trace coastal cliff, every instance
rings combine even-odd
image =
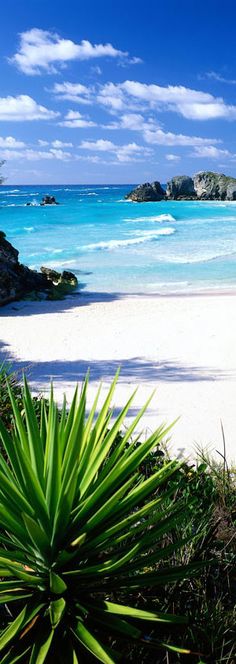
[[[74,274],[69,272],[64,272],[61,274],[47,268],[41,268],[41,273],[30,269],[20,263],[18,258],[19,252],[7,241],[4,233],[0,230],[0,306],[4,305],[10,302],[21,298],[32,292],[41,293],[46,293],[48,299],[59,297],[77,286],[77,280]]]
[[[161,186],[159,182],[147,183],[140,185],[126,195],[126,199],[138,202],[143,202],[165,200],[230,200],[228,201],[236,200],[236,178],[230,177],[223,174],[207,171],[202,171],[192,177],[185,175],[175,176],[167,183],[166,192]]]

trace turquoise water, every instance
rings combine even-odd
[[[236,288],[236,203],[226,202],[186,202],[132,203],[124,200],[124,195],[133,187],[124,185],[98,186],[93,185],[23,186],[5,186],[0,187],[0,227],[20,253],[20,261],[37,270],[42,265],[71,270],[77,274],[82,288],[91,291],[146,293],[173,293]],[[40,207],[40,199],[47,193],[54,195],[61,205],[56,206]],[[34,206],[26,207],[28,201],[32,202]]]

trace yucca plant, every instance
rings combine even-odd
[[[186,517],[188,506],[185,501],[171,502],[168,480],[180,466],[173,460],[146,479],[140,471],[142,463],[153,448],[159,444],[169,429],[162,426],[138,447],[132,435],[148,404],[142,409],[122,437],[118,434],[133,399],[133,395],[113,423],[111,405],[117,379],[116,375],[98,415],[96,411],[100,393],[99,389],[89,415],[86,415],[87,378],[79,396],[76,389],[70,409],[66,408],[66,399],[59,412],[51,390],[49,408],[42,398],[40,422],[26,379],[23,390],[23,415],[18,408],[12,389],[8,386],[14,420],[14,429],[10,434],[0,421],[0,435],[5,451],[0,457],[0,602],[5,608],[8,619],[0,635],[1,664],[12,664],[19,661],[32,664],[52,663],[75,664],[82,662],[99,661],[108,664],[118,661],[120,638],[160,649],[161,639],[151,637],[153,624],[160,622],[168,626],[185,622],[187,618],[159,613],[153,610],[138,608],[135,599],[145,589],[191,576],[197,568],[196,564],[183,567],[164,567],[160,564],[170,554],[184,545],[183,541],[168,544],[168,534],[176,523],[181,524]],[[134,607],[118,599],[132,595]],[[167,638],[166,648],[175,650]]]

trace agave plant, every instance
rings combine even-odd
[[[88,379],[86,379],[79,396],[77,388],[68,411],[65,399],[62,409],[58,410],[51,387],[49,408],[42,398],[40,419],[25,379],[22,398],[24,411],[19,410],[12,389],[8,386],[14,420],[14,429],[10,434],[0,421],[0,434],[4,449],[0,460],[0,604],[5,605],[8,621],[0,635],[1,664],[12,664],[19,661],[24,663],[39,664],[46,662],[75,664],[88,661],[98,661],[107,664],[118,661],[120,657],[116,645],[121,639],[159,648],[161,640],[151,638],[152,624],[161,622],[167,625],[184,622],[185,618],[149,610],[128,605],[118,598],[130,595],[135,598],[141,590],[187,577],[193,573],[195,566],[163,568],[160,564],[170,552],[183,546],[183,542],[168,544],[167,535],[176,523],[181,524],[186,516],[186,503],[171,501],[168,480],[179,467],[176,462],[169,462],[147,479],[140,472],[140,466],[153,448],[166,436],[168,429],[162,426],[138,447],[132,435],[149,402],[142,409],[122,436],[117,436],[132,401],[133,395],[113,423],[111,405],[117,379],[117,375],[97,416],[97,409],[100,387],[90,412],[86,416],[86,398]],[[176,650],[168,643],[165,647]]]

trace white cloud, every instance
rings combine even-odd
[[[128,99],[125,99],[125,95],[122,88],[122,84],[115,84],[111,82],[101,86],[97,97],[98,102],[109,109],[115,112],[122,111],[126,110],[128,103],[128,108],[130,108],[130,103],[129,105]]]
[[[95,141],[91,141],[83,140],[79,146],[83,149],[100,151],[104,152],[109,151],[113,151],[115,147],[116,147],[114,143],[108,140],[100,139],[99,139]]]
[[[52,144],[51,142],[52,147],[58,149],[58,148],[71,147],[69,148],[73,147],[73,144],[70,142],[64,142],[60,140],[56,139],[57,140],[52,141]]]
[[[149,130],[155,129],[158,127],[157,123],[153,118],[149,118],[145,119],[141,114],[134,113],[131,113],[127,114],[122,114],[120,124],[121,128],[126,129],[138,131],[142,131],[146,129],[151,129]]]
[[[90,119],[85,116],[84,116],[79,112],[71,110],[70,109],[66,115],[64,120],[58,123],[61,126],[63,126],[71,128],[76,128],[93,127],[97,126],[95,122],[91,121]]]
[[[129,53],[116,49],[111,43],[103,44],[93,44],[87,40],[83,40],[78,44],[69,39],[63,39],[57,33],[51,32],[36,28],[32,28],[31,30],[21,33],[19,49],[10,60],[14,64],[23,72],[30,75],[40,74],[43,71],[49,73],[56,73],[56,66],[65,66],[65,63],[75,60],[86,60],[95,59],[103,57],[119,58],[124,59],[129,57]]]
[[[113,112],[122,111],[126,109],[134,110],[136,103],[136,108],[140,110],[140,105],[161,111],[169,111],[178,113],[187,119],[201,120],[205,120],[217,118],[236,119],[236,106],[225,103],[221,97],[215,97],[209,93],[180,86],[161,86],[154,84],[148,84],[127,80],[125,82],[116,84],[112,83],[105,84],[100,90],[98,96],[98,101]]]
[[[47,160],[51,160],[70,161],[73,157],[71,153],[65,152],[59,149],[51,149],[47,151],[40,151],[31,149],[19,150],[9,150],[11,149],[0,150],[0,158],[7,161],[16,160],[33,161]]]
[[[20,95],[15,97],[11,96],[5,97],[0,97],[0,121],[21,121],[44,120],[49,120],[59,116],[61,113],[54,112],[39,104],[31,97],[27,95]]]
[[[64,142],[60,140],[56,139],[52,141],[51,142],[39,139],[38,140],[38,144],[42,147],[51,146],[52,148],[61,149],[59,148],[69,147],[73,147],[73,144],[70,142]]]
[[[38,144],[42,147],[44,147],[50,145],[50,144],[49,142],[44,140],[38,139]]]
[[[9,149],[9,148],[16,149],[25,147],[25,143],[14,138],[14,137],[9,136],[7,137],[0,137],[0,148],[5,148]]]
[[[207,120],[220,118],[229,119],[236,119],[236,106],[228,105],[224,103],[223,99],[219,98],[213,99],[212,102],[206,103],[188,103],[188,102],[177,105],[176,111],[179,111],[182,116],[187,119],[200,120]]]
[[[124,129],[142,132],[143,137],[146,143],[170,146],[181,145],[183,146],[216,144],[221,142],[220,140],[212,138],[205,138],[180,134],[176,134],[172,132],[165,132],[153,117],[144,118],[142,114],[138,113],[127,113],[121,115],[118,121],[102,126],[108,130],[115,129]]]
[[[94,151],[106,153],[111,153],[115,155],[118,162],[140,161],[140,159],[152,154],[152,150],[143,146],[139,145],[134,142],[124,145],[119,145],[115,144],[111,141],[102,139],[99,139],[95,141],[89,141],[85,140],[80,143],[80,148],[85,149],[90,151]]]
[[[206,78],[220,82],[233,85],[236,85],[236,79],[229,79],[218,73],[214,71],[209,71],[211,72],[206,72],[204,76],[201,76],[198,78],[203,79],[201,78]]]
[[[161,145],[172,146],[180,145],[183,146],[192,146],[205,145],[215,143],[219,143],[220,141],[216,139],[211,139],[181,134],[175,134],[171,132],[165,132],[160,128],[153,130],[145,129],[143,133],[144,138],[148,143]]]
[[[79,83],[62,82],[64,83],[55,83],[53,87],[52,91],[59,99],[72,101],[76,103],[84,104],[88,104],[92,103],[91,97],[92,89]]]
[[[171,154],[166,154],[166,159],[167,161],[176,162],[180,160],[181,158],[180,156],[173,154],[169,153]]]
[[[102,164],[106,164],[109,163],[100,157],[101,156],[95,155],[86,155],[88,156],[81,155],[77,155],[76,158],[79,161],[84,161],[97,164],[98,163]]]
[[[206,146],[196,147],[192,156],[196,157],[214,159],[218,159],[224,157],[228,157],[233,156],[228,150],[220,149],[214,146],[208,145],[210,146]]]

